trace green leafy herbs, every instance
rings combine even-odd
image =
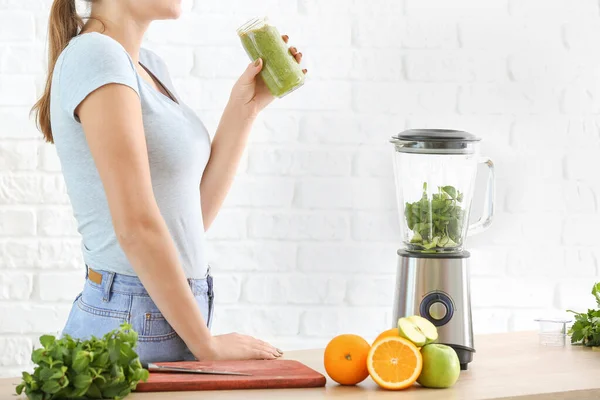
[[[122,399],[135,389],[140,380],[146,381],[149,375],[148,371],[143,369],[135,350],[138,337],[131,325],[124,323],[119,329],[109,332],[101,338],[93,337],[86,341],[76,340],[67,335],[60,339],[47,335],[39,337],[43,348],[35,349],[32,354],[32,361],[37,365],[32,375],[23,371],[22,382],[16,388],[17,394],[25,393],[30,400],[77,399],[85,398],[96,399]]]
[[[408,227],[412,232],[410,243],[411,250],[427,252],[437,252],[450,251],[462,245],[462,234],[465,215],[465,209],[461,205],[465,195],[452,186],[438,187],[438,192],[429,197],[427,191],[427,183],[423,183],[422,199],[413,203],[406,203],[405,216]]]
[[[575,322],[569,330],[568,334],[571,335],[571,343],[576,344],[581,344],[585,346],[592,347],[600,346],[600,310],[589,309],[587,313],[578,313],[571,310],[567,310],[575,315]],[[597,283],[593,286],[591,294],[595,297],[598,307],[600,307],[600,283]]]

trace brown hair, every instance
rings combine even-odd
[[[83,26],[83,20],[77,13],[75,0],[54,0],[50,14],[48,28],[49,43],[48,54],[48,75],[46,81],[44,92],[41,97],[35,104],[31,111],[36,113],[36,120],[38,128],[43,134],[46,141],[53,144],[53,138],[50,120],[50,96],[52,77],[56,61],[71,39],[77,35]]]

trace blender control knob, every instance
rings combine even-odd
[[[435,302],[429,306],[429,314],[433,319],[438,320],[443,320],[444,318],[447,314],[447,307],[441,302]]]
[[[419,309],[420,315],[432,322],[435,326],[440,327],[445,325],[452,319],[454,312],[454,305],[452,300],[449,295],[441,291],[434,291],[426,295],[421,301]]]

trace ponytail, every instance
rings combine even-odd
[[[77,14],[75,0],[54,0],[52,6],[49,19],[48,33],[49,37],[48,60],[48,74],[44,91],[41,97],[32,108],[32,112],[36,112],[36,120],[38,129],[42,132],[46,141],[53,144],[53,138],[50,120],[50,97],[52,77],[56,62],[59,56],[68,44],[70,40],[78,34],[83,25],[81,17]]]

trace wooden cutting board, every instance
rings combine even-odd
[[[219,390],[256,389],[310,388],[326,386],[326,377],[299,362],[291,360],[252,360],[254,361],[184,362],[175,362],[155,363],[158,365],[191,368],[202,368],[226,371],[248,373],[253,376],[211,375],[207,375],[184,373],[151,373],[147,382],[139,382],[136,392],[186,391]]]

